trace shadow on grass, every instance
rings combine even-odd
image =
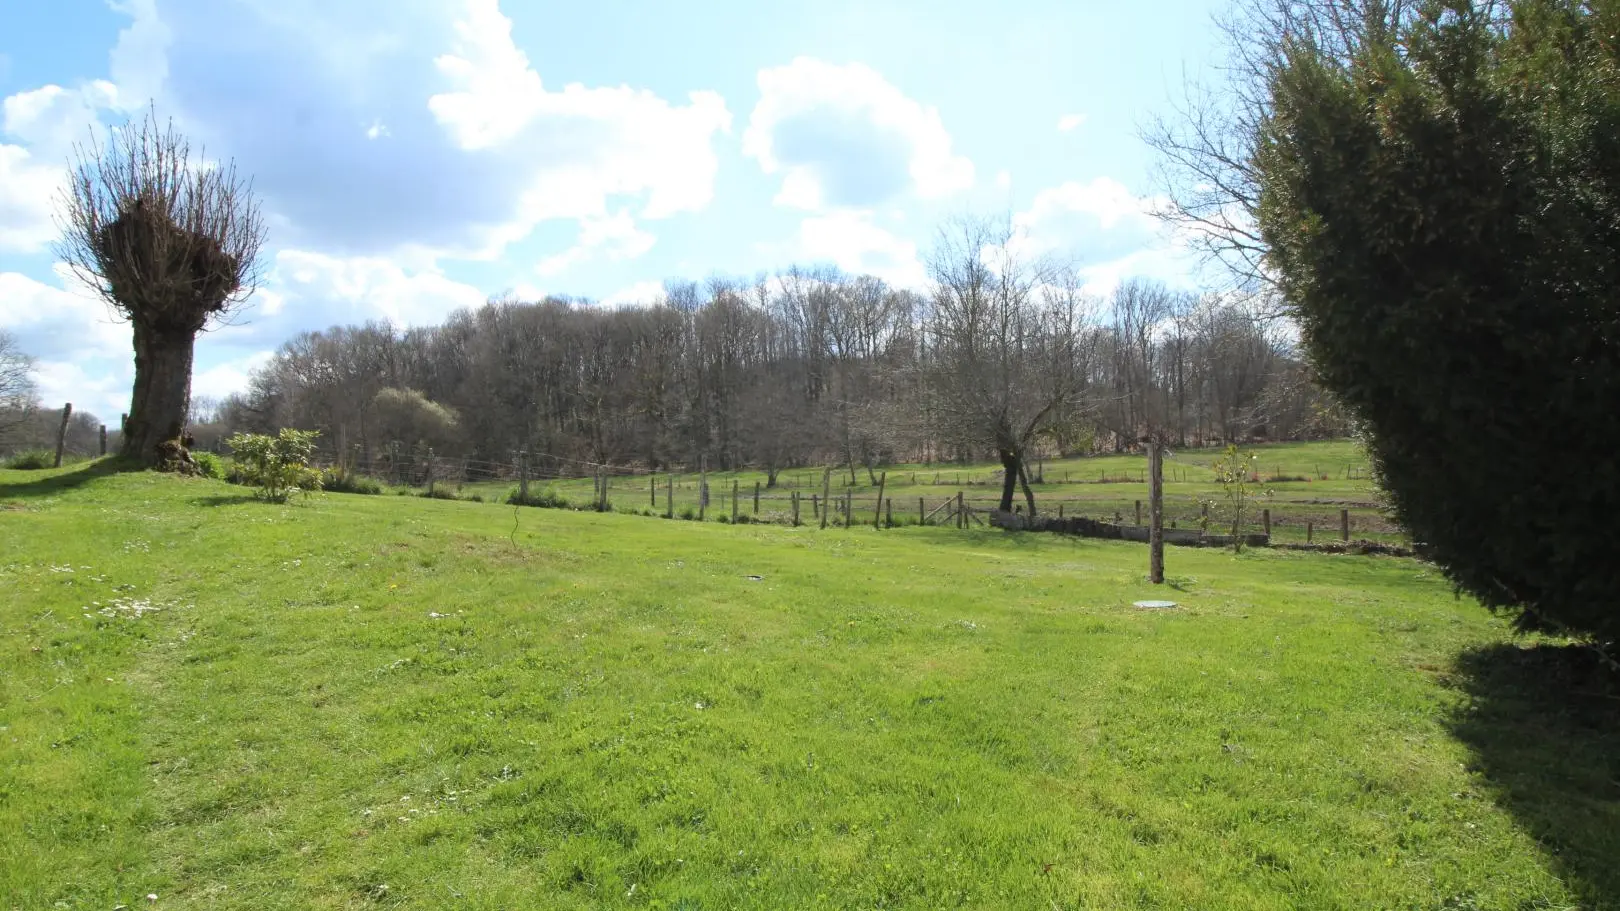
[[[232,494],[230,495],[217,495],[193,498],[191,502],[197,506],[210,508],[260,502],[259,498],[251,494]]]
[[[1504,644],[1466,651],[1458,659],[1455,684],[1471,697],[1450,723],[1454,734],[1475,754],[1474,769],[1490,782],[1496,802],[1514,815],[1525,832],[1537,840],[1569,887],[1581,897],[1583,909],[1620,909],[1620,676],[1606,669],[1592,650],[1576,646],[1541,645],[1527,648]]]
[[[0,483],[0,499],[28,499],[54,496],[117,473],[142,470],[141,466],[117,457],[106,457],[87,462],[75,469],[58,473],[54,472],[39,478],[18,483]]]

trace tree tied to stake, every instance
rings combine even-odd
[[[77,147],[71,182],[64,193],[60,220],[63,232],[56,251],[78,279],[98,293],[132,328],[136,370],[130,408],[123,436],[122,455],[146,464],[158,464],[160,444],[184,437],[196,334],[223,322],[242,307],[260,283],[265,227],[249,181],[238,176],[233,162],[210,163],[169,123],[159,123],[153,110],[143,118],[111,129],[105,145],[96,141]]]

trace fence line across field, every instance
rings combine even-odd
[[[808,521],[826,527],[868,523],[878,528],[911,525],[982,527],[989,512],[1000,505],[999,496],[973,495],[966,489],[916,497],[916,512],[883,491],[889,484],[888,472],[881,473],[877,485],[832,483],[832,471],[782,473],[774,489],[755,479],[746,486],[734,475],[716,485],[706,483],[706,472],[637,470],[634,474],[583,473],[564,467],[596,464],[540,454],[530,460],[520,456],[503,462],[401,451],[370,459],[356,455],[342,461],[347,470],[405,486],[509,484],[526,500],[532,484],[593,481],[591,500],[576,499],[576,505],[602,509],[644,506],[648,512],[669,517],[688,512],[705,518],[712,507],[722,519],[794,523],[809,499]],[[1350,508],[1326,509],[1331,505],[1282,501],[1251,505],[1239,530],[1257,529],[1269,535],[1286,528],[1309,543],[1332,536],[1347,541],[1356,531],[1392,534],[1364,527]],[[1042,514],[1063,517],[1083,517],[1124,525],[1143,526],[1142,501],[1103,504],[1092,500],[1054,497],[1049,490],[1036,500]],[[1166,502],[1165,527],[1230,532],[1231,524],[1209,514],[1207,500],[1181,500],[1171,495]],[[987,486],[973,483],[969,472],[938,472],[942,482],[936,485],[930,471],[902,472],[905,477],[920,476],[922,486],[941,486],[945,475],[964,477],[964,488]],[[328,451],[316,457],[324,468],[337,466],[336,453]],[[647,486],[638,493],[636,484],[644,477]],[[1023,511],[1021,491],[1014,508]]]

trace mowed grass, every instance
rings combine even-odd
[[[810,498],[829,488],[837,505],[850,495],[854,522],[872,524],[877,506],[878,475],[885,475],[885,520],[892,514],[895,524],[914,523],[960,492],[973,507],[986,510],[998,503],[1001,487],[1000,465],[906,464],[867,470],[858,466],[853,482],[846,466],[834,468],[825,486],[822,468],[786,470],[778,475],[778,488],[770,489],[764,471],[710,472],[709,520],[730,519],[735,490],[738,516],[781,524],[791,521],[790,495],[802,495],[801,522],[813,522]],[[1261,531],[1265,509],[1270,511],[1274,541],[1293,543],[1339,540],[1342,510],[1349,510],[1353,539],[1401,542],[1407,537],[1386,515],[1365,454],[1353,441],[1263,444],[1243,449],[1260,457],[1242,526],[1249,531]],[[1135,523],[1137,502],[1142,504],[1145,523],[1148,497],[1146,455],[1135,453],[1039,462],[1033,469],[1040,481],[1032,485],[1039,511]],[[1224,489],[1215,481],[1212,465],[1224,450],[1206,448],[1175,450],[1165,464],[1165,521],[1186,529],[1199,527],[1207,502],[1216,504],[1209,512],[1211,533],[1230,531],[1231,521]],[[699,510],[699,475],[658,473],[613,477],[609,494],[614,509],[667,513],[672,479],[676,515]],[[532,491],[551,490],[580,507],[594,502],[594,481],[587,476],[533,481]],[[444,485],[491,502],[502,502],[515,485],[510,480]],[[759,512],[754,511],[755,485],[760,488]],[[1025,502],[1021,489],[1014,501],[1021,510]]]
[[[1144,584],[1145,548],[1126,543],[934,528],[827,530],[705,524],[407,498],[328,495],[274,507],[221,483],[107,471],[105,462],[64,472],[0,472],[0,908],[989,908],[1613,908],[1620,846],[1615,732],[1525,702],[1499,656],[1524,654],[1496,621],[1414,560],[1270,552],[1170,551],[1171,589]],[[1173,611],[1136,610],[1133,600],[1169,596],[1182,605]]]

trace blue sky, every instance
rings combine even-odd
[[[1145,213],[1152,204],[1151,160],[1136,130],[1214,59],[1218,0],[1171,0],[1150,4],[1039,0],[1035,2],[604,2],[594,4],[467,0],[0,0],[0,320],[38,360],[42,396],[114,419],[127,405],[132,369],[128,330],[63,276],[51,252],[54,201],[72,144],[153,104],[217,158],[231,158],[254,179],[270,224],[266,282],[242,320],[199,341],[195,393],[216,396],[241,388],[248,371],[296,331],[377,318],[422,325],[507,290],[527,298],[553,292],[617,303],[653,299],[664,279],[773,271],[791,264],[828,263],[909,286],[922,283],[921,261],[941,220],[958,214],[1009,215],[1033,249],[1070,259],[1099,293],[1130,274],[1193,283],[1190,261]]]

